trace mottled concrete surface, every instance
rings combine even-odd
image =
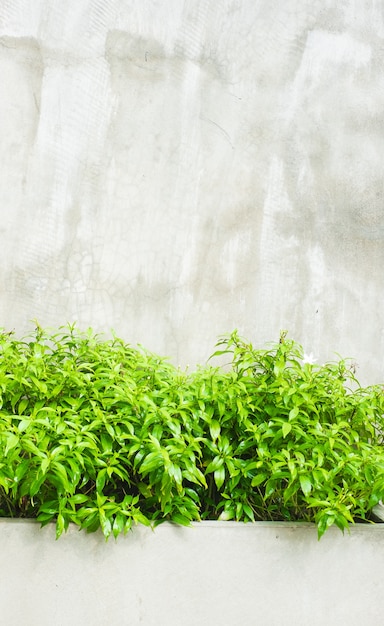
[[[52,327],[70,320],[105,331],[112,327],[129,342],[140,342],[182,364],[201,362],[211,353],[217,336],[235,328],[259,345],[277,339],[283,327],[321,360],[333,358],[335,352],[356,358],[363,383],[383,380],[384,213],[382,204],[384,172],[384,3],[378,0],[177,0],[153,0],[0,0],[0,239],[0,324],[24,333],[33,317]]]
[[[55,526],[51,524],[41,529],[35,521],[0,519],[0,546],[3,564],[0,575],[1,623],[7,626],[181,626],[378,626],[383,623],[384,589],[382,566],[384,555],[384,525],[357,525],[344,535],[334,526],[318,541],[315,526],[310,524],[268,523],[200,522],[187,529],[166,522],[153,530],[139,525],[126,535],[106,542],[100,532],[89,534],[73,526],[55,542]]]

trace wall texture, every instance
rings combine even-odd
[[[286,329],[321,361],[337,353],[357,358],[361,379],[373,382],[384,379],[384,321],[381,306],[384,295],[384,227],[383,196],[384,164],[384,3],[378,0],[153,0],[0,0],[0,325],[24,332],[34,317],[43,325],[55,326],[70,321],[107,331],[112,327],[129,342],[139,342],[183,364],[201,362],[212,352],[217,335],[237,329],[257,344],[278,339],[280,329]]]
[[[318,543],[315,526],[272,523],[240,524],[228,522],[202,522],[189,529],[165,524],[152,531],[141,526],[126,536],[106,543],[101,534],[89,535],[71,528],[68,534],[55,541],[53,525],[40,530],[35,522],[1,519],[0,524],[0,550],[2,562],[0,573],[0,599],[2,624],[9,626],[161,626],[241,626],[309,626],[377,626],[383,623],[384,599],[384,581],[382,573],[384,554],[384,526],[357,526],[344,536],[333,526]]]

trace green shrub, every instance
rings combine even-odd
[[[118,338],[105,340],[90,331],[83,334],[72,325],[51,333],[38,327],[33,335],[21,340],[4,331],[0,336],[0,516],[33,517],[44,525],[55,519],[58,537],[72,522],[92,532],[100,527],[106,537],[128,531],[134,523],[157,524],[165,520],[187,525],[193,520],[210,519],[246,521],[263,520],[315,521],[320,537],[332,523],[343,530],[356,520],[369,521],[371,508],[384,497],[384,456],[382,442],[383,389],[379,387],[361,388],[346,360],[319,366],[304,362],[302,348],[282,334],[279,343],[266,350],[256,350],[235,332],[220,341],[213,356],[228,355],[230,363],[223,367],[205,366],[190,374],[179,370],[164,359],[145,350],[128,345]]]

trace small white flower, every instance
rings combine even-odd
[[[304,353],[304,358],[303,356],[302,363],[305,364],[310,364],[312,365],[316,363],[317,361],[312,352],[308,355]]]

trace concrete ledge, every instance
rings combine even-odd
[[[140,626],[265,626],[370,625],[383,623],[384,603],[384,580],[382,570],[384,559],[384,525],[357,525],[346,535],[332,527],[319,542],[315,526],[311,524],[204,522],[187,529],[165,523],[154,530],[139,526],[126,536],[106,542],[101,534],[88,534],[73,527],[56,542],[54,525],[41,529],[34,521],[0,519],[0,549],[2,566],[0,588],[1,623],[10,626]]]

